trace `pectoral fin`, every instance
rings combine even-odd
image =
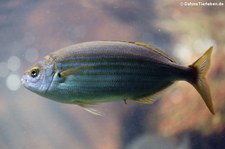
[[[92,105],[84,104],[79,104],[79,106],[80,106],[86,111],[94,115],[99,116],[104,116],[102,113],[95,109],[90,106]]]
[[[63,77],[65,77],[76,74],[78,72],[91,66],[80,66],[78,67],[70,68],[65,70],[61,72],[60,71],[60,76]]]
[[[103,116],[103,114],[97,110],[89,107],[83,107],[84,110],[94,115],[99,116]]]

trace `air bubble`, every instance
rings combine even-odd
[[[6,81],[6,85],[8,88],[9,89],[13,91],[15,91],[19,89],[21,85],[20,78],[18,75],[14,74],[10,74],[7,78]]]
[[[15,56],[11,56],[8,60],[8,69],[12,71],[17,71],[20,67],[20,59],[19,58]]]

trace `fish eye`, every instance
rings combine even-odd
[[[35,67],[33,68],[32,68],[30,72],[30,76],[34,78],[38,76],[39,72],[39,68]]]

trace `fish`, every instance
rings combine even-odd
[[[153,103],[156,99],[156,96],[161,95],[163,91],[177,81],[185,81],[191,84],[197,91],[203,99],[210,112],[214,114],[214,110],[209,87],[206,77],[206,75],[209,69],[213,47],[211,46],[202,56],[189,66],[183,66],[179,64],[164,52],[160,50],[152,45],[141,42],[115,41],[91,41],[76,44],[66,47],[51,53],[38,62],[30,69],[24,73],[21,80],[24,87],[35,93],[52,100],[63,103],[75,104],[86,108],[90,105],[94,105],[98,103],[113,101],[123,101],[132,100],[140,103],[147,104]],[[86,111],[94,111],[88,109]]]

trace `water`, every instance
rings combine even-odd
[[[54,149],[69,148],[85,149],[89,148],[96,149],[104,148],[109,149],[151,149],[175,149],[217,149],[225,148],[225,107],[225,95],[224,91],[225,83],[225,72],[224,60],[225,56],[224,33],[225,2],[215,1],[224,4],[223,6],[205,6],[198,4],[198,6],[185,2],[181,3],[177,1],[131,0],[76,0],[54,1],[50,0],[42,1],[18,0],[2,1],[0,3],[0,43],[1,47],[0,62],[0,90],[0,149],[20,149],[37,148]],[[95,116],[88,113],[78,106],[59,103],[49,100],[32,93],[21,86],[20,79],[24,71],[34,64],[37,60],[51,52],[71,44],[93,40],[110,40],[143,41],[154,45],[166,52],[180,63],[188,65],[194,61],[210,46],[214,46],[211,68],[208,77],[216,112],[214,116],[210,114],[196,91],[186,82],[180,82],[175,84],[152,105],[144,105],[129,101],[127,105],[122,102],[106,103],[94,106],[100,111],[104,113],[104,117]]]

